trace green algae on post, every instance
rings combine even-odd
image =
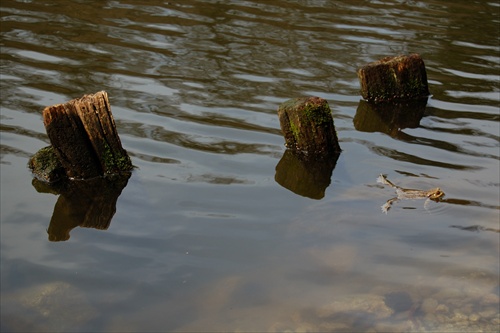
[[[327,101],[319,97],[301,97],[288,100],[280,105],[278,109],[278,113],[280,124],[285,140],[285,144],[287,148],[305,154],[337,154],[341,152],[330,108]]]
[[[29,159],[28,166],[35,176],[40,180],[45,182],[52,183],[57,181],[64,177],[66,173],[59,159],[52,146],[48,146],[41,149],[36,153]]]
[[[357,73],[361,87],[361,94],[364,99],[371,102],[384,102],[400,100],[407,100],[429,96],[429,92],[425,65],[419,54],[411,54],[392,57],[386,57],[380,60],[366,65],[360,68]]]

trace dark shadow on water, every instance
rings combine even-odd
[[[385,304],[396,312],[402,312],[410,310],[414,304],[414,303],[410,295],[406,292],[398,291],[390,292],[384,295]]]
[[[488,231],[499,233],[500,233],[500,229],[490,228],[485,227],[480,225],[462,226],[456,225],[450,225],[451,228],[456,228],[461,230],[473,232]]]
[[[399,130],[406,128],[414,128],[418,127],[425,112],[428,98],[423,98],[414,100],[388,103],[371,103],[364,100],[360,100],[353,122],[356,130],[364,132],[379,132],[387,134],[393,137],[397,137],[402,134]]]
[[[324,156],[308,156],[287,149],[276,167],[275,181],[283,187],[299,195],[313,199],[319,200],[324,197],[326,189],[330,184],[333,171],[340,154],[335,154]]]
[[[55,242],[68,240],[72,229],[76,227],[95,228],[95,229],[104,230],[108,229],[112,218],[116,211],[116,204],[119,196],[127,184],[131,174],[130,173],[123,175],[116,175],[103,177],[99,177],[87,180],[65,180],[52,184],[41,181],[35,178],[32,183],[36,190],[41,193],[49,193],[60,195],[55,205],[53,214],[47,231],[49,241]]]
[[[491,209],[498,210],[500,209],[500,206],[496,205],[490,205],[482,203],[478,201],[476,201],[464,199],[448,198],[441,201],[448,203],[449,204],[464,206],[470,206],[487,208]]]
[[[405,101],[377,103],[372,103],[364,100],[360,100],[353,122],[355,129],[362,132],[377,132],[384,133],[397,140],[405,142],[437,148],[447,152],[455,152],[469,156],[473,156],[484,157],[484,154],[480,154],[471,150],[467,150],[453,143],[426,137],[416,137],[402,131],[406,128],[415,128],[420,127],[420,122],[426,112],[428,97],[418,99]],[[426,166],[433,166],[456,170],[480,170],[482,166],[468,166],[440,161],[432,160],[386,147],[374,146],[371,142],[365,141],[364,144],[377,154],[391,158],[399,161],[404,161]]]

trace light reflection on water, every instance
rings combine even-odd
[[[231,3],[203,0],[188,0],[177,3],[158,1],[54,1],[36,2],[2,1],[1,24],[1,319],[2,331],[80,330],[85,331],[251,330],[256,331],[408,331],[492,329],[498,324],[499,183],[499,86],[498,7],[494,2],[446,1],[407,2],[245,1]],[[119,197],[114,216],[106,231],[75,226],[67,242],[49,242],[47,233],[60,197],[36,191],[26,167],[28,157],[49,143],[41,118],[42,108],[101,90],[107,90],[121,139],[137,168]],[[332,172],[329,186],[320,190],[319,201],[291,191],[274,180],[285,151],[275,108],[287,99],[308,94],[329,100],[343,151]],[[391,122],[379,118],[360,101],[356,68],[381,57],[408,52],[419,52],[425,61],[432,94],[418,119]],[[439,186],[447,193],[443,201],[424,207],[423,200],[397,202],[386,216],[379,208],[395,193],[375,183],[381,172],[402,187],[425,189]]]

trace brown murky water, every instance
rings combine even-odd
[[[1,53],[1,331],[83,331],[87,332],[204,331],[493,331],[499,326],[499,206],[500,6],[495,1],[221,1],[199,0],[165,1],[1,1]],[[69,198],[46,193],[35,185],[26,166],[29,157],[48,143],[41,117],[42,108],[101,90],[108,92],[121,140],[137,167],[117,200],[116,212],[108,224],[80,223],[85,210]],[[331,184],[315,183],[288,189],[275,180],[295,164],[285,152],[276,111],[279,104],[290,98],[309,95],[325,98],[330,104],[343,151],[333,170],[324,171]],[[375,112],[360,99],[356,68],[384,56],[419,52],[425,61],[431,94],[418,119],[392,119]],[[447,194],[441,202],[406,200],[394,203],[387,215],[380,208],[395,192],[375,182],[381,172],[401,187],[423,189],[439,187]]]

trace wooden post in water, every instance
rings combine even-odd
[[[47,192],[60,195],[55,207],[53,216],[48,229],[50,241],[60,241],[69,239],[69,232],[77,226],[107,229],[116,210],[116,203],[131,174],[132,166],[130,158],[122,147],[111,111],[107,93],[102,91],[92,95],[87,95],[69,102],[46,107],[43,111],[43,122],[52,145],[41,149],[29,160],[28,165],[36,177],[32,182],[38,192]]]
[[[330,183],[333,170],[341,151],[330,108],[326,100],[319,97],[303,97],[288,100],[280,105],[278,109],[278,114],[287,149],[276,167],[275,179],[277,183],[297,194],[314,199],[321,199]]]
[[[326,100],[319,97],[303,97],[289,100],[281,104],[278,109],[278,114],[282,131],[284,135],[286,148],[308,155],[320,156],[318,155],[338,154],[341,152],[330,108]]]
[[[67,176],[82,179],[86,179],[107,174],[114,174],[129,171],[133,168],[130,158],[122,146],[116,128],[107,94],[104,90],[92,95],[85,95],[79,99],[75,99],[64,104],[59,104],[48,107],[43,110],[43,119],[45,127],[53,148],[52,155],[56,155]],[[30,167],[33,167],[33,157],[30,161]],[[32,168],[33,172],[37,175],[37,170]]]
[[[407,56],[386,57],[378,61],[366,65],[361,68],[357,72],[361,87],[361,94],[363,98],[370,102],[383,102],[414,99],[426,97],[429,95],[427,76],[424,63],[419,54],[412,54]]]

